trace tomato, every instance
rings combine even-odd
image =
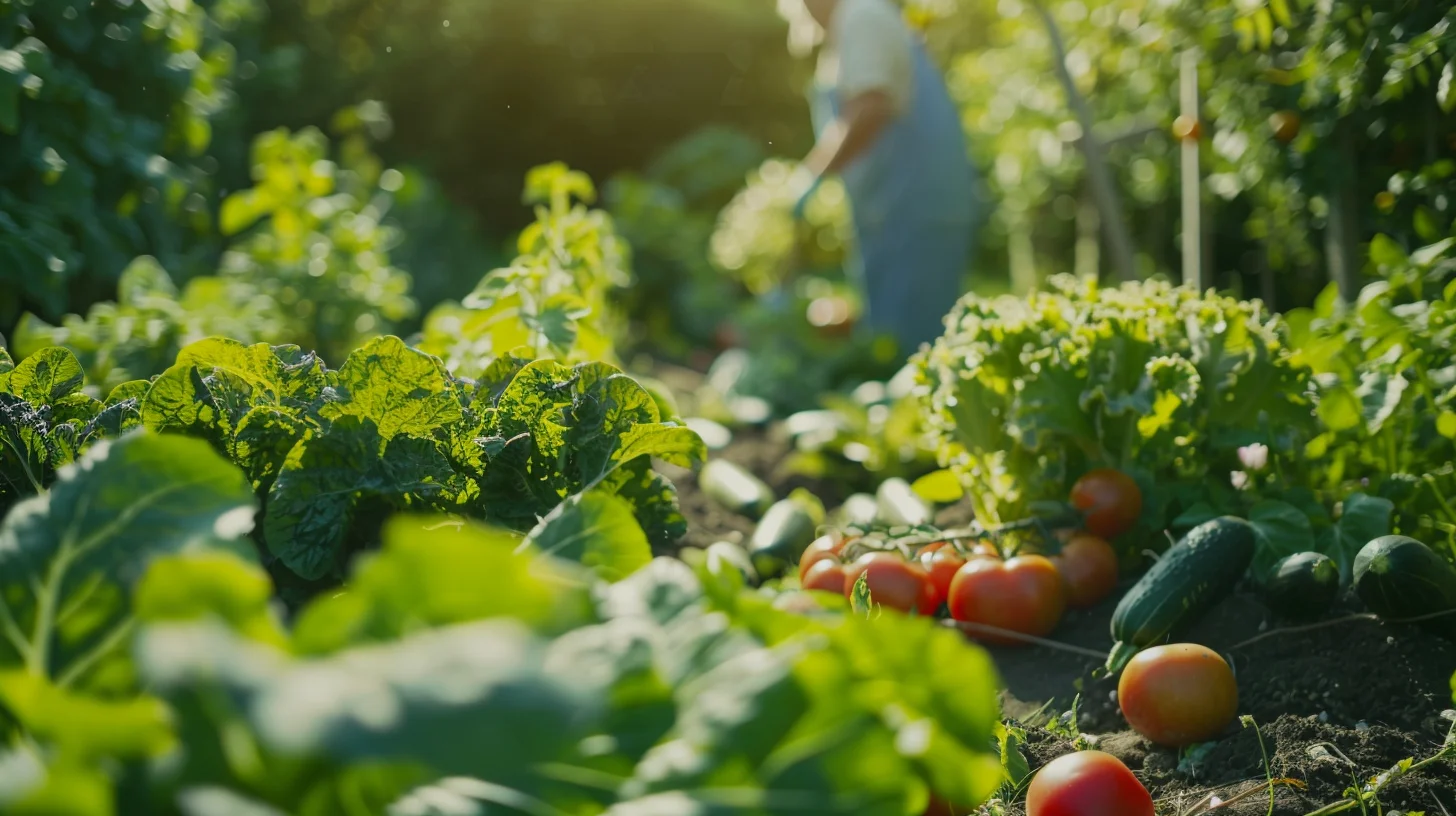
[[[1025,555],[1002,561],[985,558],[973,558],[958,571],[950,584],[948,600],[951,616],[958,621],[982,624],[1038,637],[1047,635],[1055,628],[1065,609],[1065,591],[1062,579],[1051,560],[1037,555]],[[1021,641],[989,633],[971,632],[978,639],[993,644],[1018,645]]]
[[[1188,141],[1196,141],[1201,138],[1202,129],[1201,123],[1197,117],[1181,115],[1174,120],[1172,131],[1176,139]]]
[[[948,598],[950,584],[955,575],[967,561],[954,547],[944,547],[928,552],[923,551],[918,561],[927,574],[936,598],[936,609]]]
[[[1084,512],[1084,526],[1088,532],[1105,539],[1113,539],[1130,529],[1137,522],[1142,510],[1142,499],[1141,492],[1132,478],[1122,472],[1110,469],[1101,469],[1088,472],[1075,483],[1071,492],[1071,502],[1074,507]]]
[[[1274,133],[1276,139],[1281,142],[1287,144],[1293,141],[1300,132],[1302,124],[1301,119],[1298,113],[1290,110],[1280,110],[1269,117],[1269,124]]]
[[[1168,747],[1180,747],[1210,740],[1218,736],[1237,715],[1238,701],[1237,684],[1231,669],[1219,654],[1203,646],[1192,644],[1173,644],[1148,649],[1133,657],[1124,670],[1118,686],[1118,701],[1124,716],[1135,731],[1154,742]]]
[[[1131,771],[1116,757],[1100,751],[1082,751],[1060,757],[1047,764],[1034,777],[1028,789],[1026,802],[1027,816],[1155,816],[1152,796]]]
[[[1119,576],[1119,565],[1116,552],[1105,540],[1089,534],[1081,534],[1071,537],[1063,546],[1060,553],[1052,558],[1065,583],[1068,607],[1079,608],[1090,607],[1104,599],[1116,588]]]
[[[930,616],[938,609],[939,603],[929,576],[923,568],[906,560],[894,553],[880,552],[863,556],[846,569],[843,590],[847,597],[852,597],[853,589],[861,574],[865,576],[873,603],[907,613],[914,611],[919,615]]]
[[[801,580],[801,587],[806,590],[814,590],[843,593],[845,584],[845,565],[841,564],[835,557],[830,560],[821,560],[815,563]]]
[[[850,539],[839,536],[828,535],[818,538],[806,548],[799,561],[799,573],[801,582],[816,563],[825,560],[837,560]]]

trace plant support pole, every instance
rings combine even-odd
[[[1197,138],[1180,139],[1182,200],[1182,249],[1183,283],[1200,293],[1205,289],[1201,273],[1202,263],[1201,183],[1199,162],[1200,142]],[[1196,50],[1190,49],[1181,54],[1180,69],[1180,113],[1190,121],[1199,121],[1198,83],[1198,56]]]
[[[1100,211],[1114,271],[1119,280],[1128,281],[1136,279],[1131,238],[1122,216],[1122,209],[1112,175],[1107,163],[1103,143],[1097,138],[1094,128],[1095,122],[1088,102],[1078,89],[1067,67],[1065,45],[1057,24],[1041,0],[1033,0],[1032,4],[1047,29],[1053,52],[1054,68],[1067,96],[1068,102],[1082,129],[1082,137],[1079,141],[1087,160],[1088,181]]]

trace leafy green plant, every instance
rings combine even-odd
[[[45,348],[15,364],[6,350],[0,346],[0,516],[21,499],[43,492],[55,479],[61,468],[77,459],[92,443],[140,423],[140,398],[145,392],[145,383],[126,383],[114,388],[103,402],[83,392],[84,376],[80,363],[70,351],[62,348]]]
[[[1150,282],[1106,289],[1064,275],[1027,299],[965,297],[948,318],[948,333],[918,359],[927,420],[943,462],[959,474],[979,519],[989,524],[1024,518],[1035,502],[1064,500],[1073,482],[1091,468],[1112,467],[1134,476],[1144,497],[1137,549],[1158,545],[1161,530],[1200,501],[1220,510],[1241,510],[1245,501],[1227,476],[1244,469],[1239,450],[1261,444],[1272,469],[1288,474],[1297,486],[1305,444],[1316,431],[1306,371],[1293,364],[1279,323],[1258,304]]]
[[[102,395],[128,381],[150,379],[169,367],[183,347],[210,336],[227,336],[246,343],[285,337],[284,316],[270,298],[240,280],[203,275],[190,280],[180,292],[166,270],[153,257],[146,256],[134,260],[120,276],[116,300],[94,304],[85,317],[69,314],[55,327],[28,313],[23,316],[13,336],[13,350],[22,360],[49,346],[64,346],[76,355],[87,375],[88,389]]]
[[[326,814],[348,804],[369,812],[415,812],[429,801],[544,812],[628,814],[719,807],[901,816],[922,810],[930,793],[967,809],[982,802],[1005,776],[993,751],[997,712],[994,670],[987,654],[929,621],[901,616],[804,616],[776,609],[773,598],[745,590],[735,574],[696,573],[681,562],[659,558],[612,585],[510,533],[431,517],[401,516],[386,525],[383,549],[358,562],[347,588],[312,603],[284,627],[267,607],[268,576],[208,534],[241,531],[221,522],[250,507],[245,478],[193,441],[141,432],[126,437],[46,500],[56,509],[7,519],[0,540],[52,529],[44,521],[100,493],[124,502],[168,484],[189,485],[124,522],[118,537],[143,534],[149,550],[120,549],[136,567],[103,619],[129,621],[112,654],[108,697],[88,682],[66,689],[13,667],[16,657],[0,653],[0,727],[13,739],[1,757],[0,804],[13,813],[40,813],[62,801],[78,816],[112,813],[118,803],[148,813],[193,812],[204,803],[264,813]],[[79,575],[112,579],[89,561],[73,564]],[[586,536],[606,540],[616,533],[594,528]],[[134,476],[136,491],[114,489]]]
[[[1451,285],[1456,239],[1447,239],[1407,252],[1392,239],[1381,235],[1371,244],[1371,261],[1385,280],[1366,286],[1356,304],[1343,304],[1332,287],[1313,307],[1288,314],[1296,361],[1313,369],[1322,432],[1310,441],[1309,452],[1326,487],[1350,484],[1369,485],[1369,489],[1395,502],[1397,529],[1424,540],[1445,542],[1448,557],[1456,557],[1456,477],[1451,464],[1456,456],[1456,359],[1451,352],[1456,333],[1456,285]]]
[[[510,355],[577,362],[612,359],[618,322],[609,302],[611,292],[630,283],[626,245],[620,241],[606,212],[586,207],[595,200],[596,190],[589,177],[558,163],[535,168],[526,176],[525,202],[536,204],[536,221],[518,237],[519,255],[510,266],[489,272],[462,302],[441,304],[426,317],[419,347],[443,358],[451,372],[463,376],[480,376],[496,359]]]
[[[385,170],[367,146],[367,128],[387,126],[377,105],[366,104],[342,111],[335,118],[335,128],[343,137],[339,162],[328,161],[329,142],[322,132],[311,127],[295,133],[279,129],[256,137],[252,153],[253,188],[234,193],[223,202],[219,224],[224,235],[241,235],[222,257],[219,277],[269,300],[282,326],[280,335],[263,339],[293,343],[322,354],[327,359],[340,359],[366,339],[384,333],[414,314],[409,275],[390,264],[389,251],[399,238],[384,222],[393,194],[405,181],[399,171]]]
[[[201,158],[211,142],[212,118],[228,103],[235,50],[226,40],[256,15],[260,5],[253,0],[222,0],[155,3],[10,0],[0,5],[0,156],[0,290],[0,330],[8,330],[25,310],[51,320],[109,294],[117,276],[136,255],[155,254],[167,265],[193,273],[210,261],[212,218],[207,162]]]
[[[394,510],[442,510],[484,519],[515,529],[529,530],[545,516],[543,535],[560,529],[559,515],[611,517],[618,505],[579,498],[590,491],[618,499],[647,533],[635,551],[621,557],[646,560],[649,541],[665,545],[681,536],[685,527],[671,484],[650,468],[654,455],[686,467],[705,456],[701,440],[690,429],[662,420],[655,401],[640,385],[610,366],[501,358],[477,381],[454,379],[440,360],[387,335],[360,347],[335,371],[295,346],[246,345],[217,337],[184,348],[176,363],[152,383],[141,406],[146,427],[202,437],[243,469],[261,499],[265,518],[260,530],[267,563],[301,580],[334,582],[345,576],[349,557],[375,540],[381,518]]]

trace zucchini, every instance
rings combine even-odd
[[[702,468],[698,477],[699,486],[709,498],[729,510],[756,519],[761,518],[775,499],[772,490],[761,480],[741,467],[723,459],[712,459]]]
[[[1285,617],[1295,619],[1313,619],[1325,613],[1338,597],[1340,589],[1340,571],[1338,563],[1324,554],[1313,552],[1302,552],[1285,557],[1275,564],[1264,581],[1262,593],[1265,602],[1271,610]]]
[[[1456,609],[1456,569],[1441,556],[1419,541],[1405,536],[1391,535],[1375,539],[1359,551],[1354,563],[1354,585],[1356,592],[1369,610],[1383,619],[1404,620]],[[1456,615],[1421,622],[1422,627],[1446,638],[1456,640]]]
[[[882,483],[877,491],[878,520],[891,527],[904,526],[916,527],[930,524],[933,518],[933,510],[929,504],[917,494],[906,480],[899,478],[891,478]]]
[[[1252,562],[1256,544],[1253,529],[1245,520],[1223,516],[1196,527],[1164,554],[1121,600],[1112,616],[1111,631],[1115,644],[1107,664],[1108,671],[1117,672],[1140,650],[1156,644],[1180,625],[1194,619],[1231,592]]]
[[[741,546],[727,541],[718,541],[706,548],[705,554],[707,567],[710,573],[716,575],[725,573],[729,570],[736,570],[742,577],[745,585],[752,586],[758,584],[758,575],[748,554]]]
[[[809,507],[800,499],[792,497],[778,502],[771,506],[753,533],[748,548],[748,554],[760,578],[767,579],[779,576],[792,565],[796,565],[803,554],[816,537],[818,524]]]

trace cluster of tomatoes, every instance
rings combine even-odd
[[[1060,533],[1053,552],[1004,555],[991,538],[965,542],[952,540],[932,542],[911,552],[896,548],[875,549],[852,535],[833,535],[820,538],[807,549],[799,563],[800,584],[806,589],[851,594],[862,577],[875,605],[930,617],[944,607],[952,619],[964,623],[970,634],[988,644],[1011,645],[1023,642],[1014,635],[1042,637],[1054,630],[1067,608],[1084,608],[1100,602],[1115,589],[1119,575],[1118,555],[1108,541],[1132,527],[1141,512],[1141,495],[1132,479],[1118,471],[1100,470],[1087,473],[1073,488],[1069,503],[1083,514],[1082,529]]]

